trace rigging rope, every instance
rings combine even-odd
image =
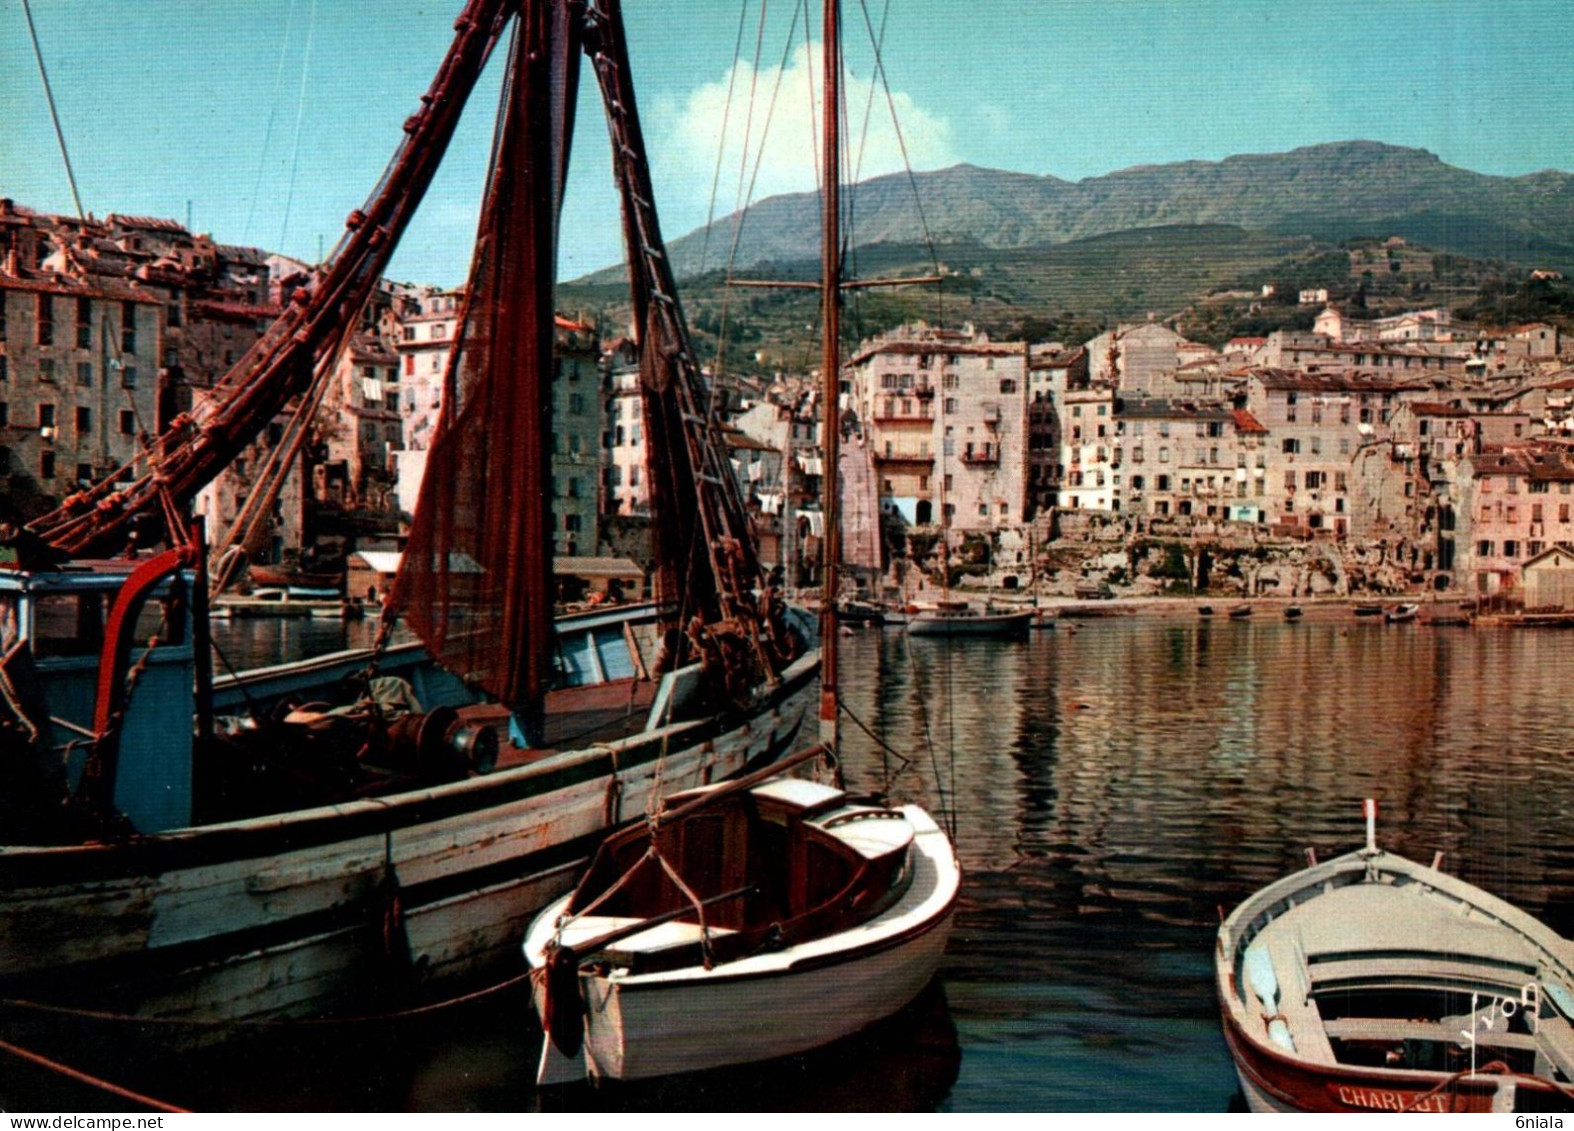
[[[79,219],[85,220],[86,218],[53,93],[41,49],[31,9],[29,0],[21,0],[29,31],[33,50],[44,89],[51,119],[63,160],[72,196]]]
[[[306,101],[306,91],[312,52],[317,12],[317,0],[312,0],[302,64],[301,78],[297,99],[297,112],[287,190],[279,240],[279,248],[286,247],[286,238],[292,205],[300,148],[300,141]]]
[[[278,106],[278,98],[282,84],[282,76],[296,4],[296,0],[291,0],[286,15],[270,100],[269,112],[259,153],[258,171],[242,235],[242,243],[248,243],[266,168],[267,154]]]
[[[723,114],[704,231],[701,255],[696,275],[702,275],[708,263],[708,251],[710,244],[720,177],[724,156],[734,92],[748,8],[747,0],[740,6],[738,27]]]

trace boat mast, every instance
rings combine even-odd
[[[822,305],[823,436],[822,511],[824,528],[822,578],[820,741],[835,751],[837,729],[838,647],[836,605],[838,594],[841,543],[839,493],[840,395],[839,311],[841,296],[839,201],[840,153],[840,43],[839,0],[825,0],[823,7],[823,124]]]

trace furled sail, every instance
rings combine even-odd
[[[503,122],[495,150],[460,331],[448,365],[443,416],[428,461],[394,600],[438,662],[515,710],[529,735],[548,685],[552,643],[551,399],[553,378],[555,238],[568,159],[579,60],[576,31],[560,5],[524,4],[505,80]]]

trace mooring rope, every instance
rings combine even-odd
[[[152,1109],[172,1113],[189,1114],[191,1109],[185,1109],[123,1087],[4,1040],[0,1040],[0,1052],[4,1052],[50,1071],[91,1087],[132,1101]]]

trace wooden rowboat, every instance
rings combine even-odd
[[[915,806],[892,807],[813,782],[778,777],[674,795],[653,823],[610,838],[575,893],[540,914],[524,941],[545,1032],[538,1082],[647,1078],[775,1059],[829,1044],[890,1016],[912,1001],[934,977],[949,935],[961,875],[951,842],[925,811]]]
[[[1247,1104],[1254,1111],[1541,1112],[1574,1110],[1574,946],[1524,912],[1452,876],[1377,849],[1372,831],[1375,803],[1368,801],[1368,846],[1290,875],[1248,898],[1221,925],[1216,952],[1216,978],[1224,1028]]]

